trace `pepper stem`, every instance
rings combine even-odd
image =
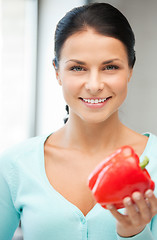
[[[149,162],[149,159],[146,155],[141,163],[140,161],[140,164],[139,164],[142,170],[144,169]]]

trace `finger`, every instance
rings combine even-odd
[[[155,216],[157,213],[157,199],[154,194],[152,190],[150,189],[145,192],[145,196],[147,199],[147,200],[149,203],[152,215],[153,216]]]
[[[124,197],[123,203],[126,209],[126,211],[130,220],[131,223],[136,226],[139,226],[141,222],[141,217],[137,208],[136,207],[135,203],[134,205],[130,197],[126,197],[125,199]]]
[[[116,207],[113,205],[108,205],[106,206],[107,208],[116,219],[118,221],[122,223],[125,223],[127,220],[127,216],[124,215],[117,211]]]
[[[140,216],[141,216],[141,221],[146,224],[149,223],[152,217],[152,213],[151,210],[146,201],[144,198],[143,194],[142,194],[139,192],[135,192],[132,194],[132,198],[138,208]]]

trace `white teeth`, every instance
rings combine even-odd
[[[97,99],[95,99],[94,103],[98,103],[100,101]]]
[[[105,98],[101,99],[83,99],[84,102],[86,102],[94,104],[100,103],[105,101],[107,99]]]

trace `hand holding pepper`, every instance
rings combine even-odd
[[[139,165],[139,158],[134,151],[130,146],[123,146],[114,153],[108,157],[96,167],[89,177],[89,186],[97,202],[101,204],[105,209],[107,204],[112,204],[118,209],[124,207],[123,200],[126,197],[131,197],[132,193],[136,191],[143,193],[148,189],[154,190],[155,184],[151,179],[149,174],[145,168],[146,164],[148,164],[148,158],[145,158],[143,162]]]
[[[134,192],[131,196],[132,197],[127,197],[123,199],[123,203],[125,208],[125,214],[122,214],[118,211],[117,210],[114,205],[107,205],[108,210],[110,210],[111,214],[116,218],[117,222],[117,232],[120,236],[125,237],[131,237],[141,232],[151,220],[157,213],[157,199],[154,194],[152,190],[151,191],[150,189],[146,191],[144,195],[142,193],[138,192]]]
[[[142,231],[145,227],[151,220],[153,216],[157,214],[157,199],[153,192],[155,185],[151,179],[149,174],[145,168],[145,166],[148,162],[147,157],[140,165],[139,161],[139,157],[135,153],[133,149],[129,146],[124,146],[108,157],[104,161],[99,164],[89,177],[89,187],[97,201],[105,208],[107,208],[116,219],[117,221],[117,231],[120,236],[125,237],[130,237],[135,235]],[[121,214],[117,209],[121,208],[125,206],[125,214]]]

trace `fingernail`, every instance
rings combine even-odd
[[[149,191],[148,189],[145,193],[146,196],[150,198],[151,197],[153,196],[153,191],[149,189]]]
[[[113,205],[109,205],[111,204],[107,205],[106,204],[106,208],[109,210],[112,210],[114,208]]]
[[[124,200],[124,204],[129,206],[133,203],[132,202],[130,197],[126,197]]]
[[[134,192],[136,193],[133,193],[133,199],[136,200],[140,200],[141,196],[142,195],[138,192]]]

